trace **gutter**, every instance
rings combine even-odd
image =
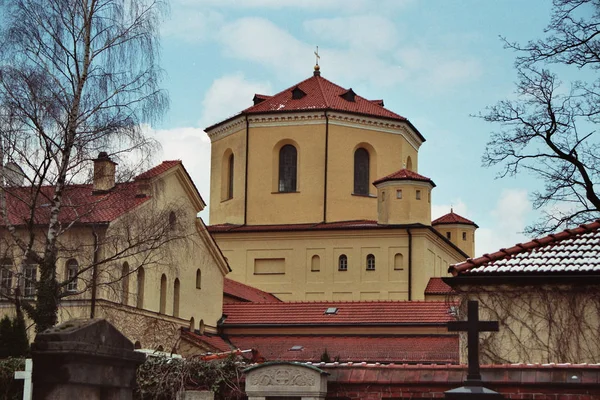
[[[326,125],[325,134],[325,155],[324,178],[324,190],[323,219],[323,223],[327,222],[327,200],[328,166],[328,136],[329,118],[326,110],[325,112]]]
[[[508,275],[506,274],[486,274],[484,275],[459,275],[452,277],[441,277],[442,281],[453,288],[463,285],[500,285],[509,284],[515,286],[554,284],[572,284],[584,286],[589,285],[596,285],[600,284],[600,274],[595,275],[591,274],[580,275],[566,274],[519,274],[517,273]]]
[[[249,161],[248,163],[249,149],[249,124],[248,115],[245,115],[246,129],[246,133],[245,166],[245,180],[244,185],[245,183],[244,194],[244,216],[243,225],[246,225],[247,221],[247,217],[248,195],[248,167]]]
[[[96,300],[97,284],[97,269],[99,248],[98,245],[98,235],[93,227],[92,231],[93,239],[94,250],[93,257],[92,280],[91,306],[90,313],[90,319],[94,319],[95,317]]]
[[[408,301],[412,301],[412,234],[410,228],[407,228],[408,240]]]

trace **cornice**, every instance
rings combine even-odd
[[[240,117],[235,118],[228,122],[224,124],[218,126],[210,130],[207,130],[206,132],[211,141],[214,142],[241,130],[245,127],[245,119],[243,115],[238,116]]]

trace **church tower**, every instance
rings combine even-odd
[[[384,107],[384,100],[369,100],[322,77],[316,67],[312,76],[274,95],[255,94],[252,106],[232,117],[208,127],[206,131],[211,141],[210,231],[233,269],[228,277],[271,293],[283,300],[422,300],[429,278],[447,275],[448,266],[468,258],[464,250],[433,227],[431,221],[431,191],[435,186],[432,180],[418,173],[418,150],[426,139],[406,118]]]

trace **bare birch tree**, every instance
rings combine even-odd
[[[596,130],[600,120],[600,80],[597,73],[600,69],[600,4],[593,0],[554,0],[553,14],[550,23],[545,31],[546,37],[523,45],[505,40],[506,47],[519,53],[515,63],[518,74],[515,100],[504,100],[489,108],[481,117],[486,121],[498,124],[502,127],[501,131],[493,133],[483,156],[483,164],[487,166],[502,165],[501,177],[515,175],[524,171],[532,173],[544,182],[544,189],[533,193],[534,207],[542,210],[545,215],[539,222],[527,228],[528,233],[539,235],[600,218],[600,139]],[[560,81],[555,71],[573,68],[589,72],[594,78],[589,81],[574,81],[567,84]]]
[[[57,322],[57,309],[63,291],[57,277],[57,261],[60,249],[60,236],[77,223],[78,217],[65,226],[58,216],[65,207],[76,208],[74,204],[65,204],[65,192],[71,184],[85,181],[89,174],[90,161],[103,150],[118,161],[122,155],[134,152],[141,156],[148,155],[155,144],[141,133],[140,124],[159,118],[167,107],[167,97],[159,88],[161,70],[158,65],[158,26],[166,5],[157,0],[0,0],[0,170],[5,165],[0,193],[0,216],[4,231],[26,260],[30,260],[39,266],[35,303],[27,303],[26,310],[40,331],[52,326]],[[11,183],[6,168],[17,164],[24,170],[24,189],[17,198],[6,186]],[[26,210],[17,228],[7,206],[7,193]],[[26,228],[26,236],[19,233],[19,228]],[[41,243],[41,251],[35,248]]]

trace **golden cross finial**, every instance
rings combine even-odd
[[[316,57],[316,63],[317,67],[319,65],[319,61],[320,57],[318,53],[318,46],[316,46],[316,51],[314,53]]]

